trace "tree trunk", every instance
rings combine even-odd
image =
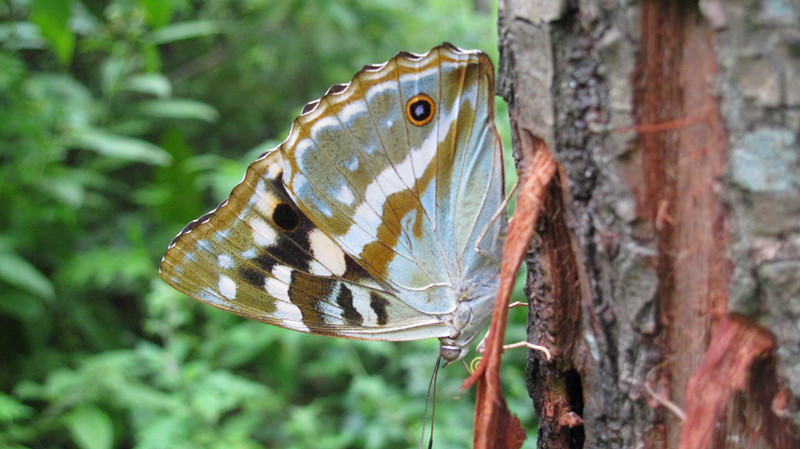
[[[529,388],[540,419],[539,446],[549,448],[800,448],[800,138],[800,7],[797,2],[772,0],[738,2],[654,0],[625,2],[500,0],[499,10],[500,58],[498,91],[509,103],[515,146],[524,132],[545,140],[561,167],[556,181],[551,187],[529,256],[530,342],[550,347],[552,362],[532,351],[529,362]]]

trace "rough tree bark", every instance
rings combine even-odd
[[[622,2],[591,0],[499,0],[500,59],[498,93],[508,100],[515,142],[527,131],[547,141],[561,167],[538,224],[529,258],[530,342],[549,346],[555,358],[550,362],[534,351],[529,358],[529,384],[534,406],[540,415],[539,446],[549,448],[800,448],[800,129],[800,6],[793,0],[703,1],[649,0]]]

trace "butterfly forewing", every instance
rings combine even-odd
[[[447,331],[436,320],[415,310],[382,289],[376,281],[305,216],[286,193],[281,183],[280,152],[271,152],[250,166],[242,183],[234,189],[229,199],[214,211],[189,225],[175,240],[164,257],[161,267],[162,277],[177,289],[206,303],[254,319],[300,331],[357,338],[403,340],[445,335]]]

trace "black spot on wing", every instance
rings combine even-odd
[[[251,263],[247,263],[240,269],[240,273],[244,276],[248,274],[250,278],[262,282],[265,276],[269,276],[276,265],[283,265],[294,269],[306,271],[309,269],[312,258],[308,251],[309,245],[307,236],[292,237],[287,235],[279,235],[276,244],[258,249],[257,255],[253,258]],[[260,279],[255,274],[261,272]]]
[[[313,224],[297,207],[287,194],[280,178],[269,180],[281,200],[273,212],[272,216],[267,217],[280,231],[274,244],[259,249],[259,254],[255,257],[254,262],[258,267],[269,273],[276,264],[285,265],[298,270],[307,271],[312,260],[309,235],[316,228]]]
[[[386,308],[389,303],[386,299],[374,293],[371,293],[370,298],[370,306],[377,316],[377,323],[380,325],[386,325],[388,318]]]
[[[261,252],[253,259],[253,263],[265,273],[270,273],[278,261],[272,251],[268,252]],[[272,248],[270,246],[270,251]]]
[[[293,207],[286,203],[279,203],[272,212],[272,221],[285,232],[291,232],[295,230],[299,224],[300,219],[297,211]]]
[[[258,288],[263,288],[265,284],[265,280],[266,278],[262,271],[252,268],[240,268],[239,273],[240,277],[246,282],[251,285]]]
[[[371,275],[349,255],[345,255],[345,271],[342,277],[347,280],[357,282],[364,279],[373,279]]]
[[[363,322],[363,318],[353,305],[353,296],[351,290],[343,284],[340,284],[340,288],[336,298],[336,303],[340,306],[343,311],[343,318],[350,323],[359,325]]]

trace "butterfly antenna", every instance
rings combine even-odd
[[[441,365],[441,356],[440,354],[436,361],[429,385],[426,399],[426,403],[423,421],[423,426],[420,441],[419,448],[422,449],[425,435],[425,427],[427,420],[428,408],[430,403],[431,411],[431,425],[428,449],[431,449],[433,445],[433,437],[435,417],[436,384],[438,377],[438,372]]]

